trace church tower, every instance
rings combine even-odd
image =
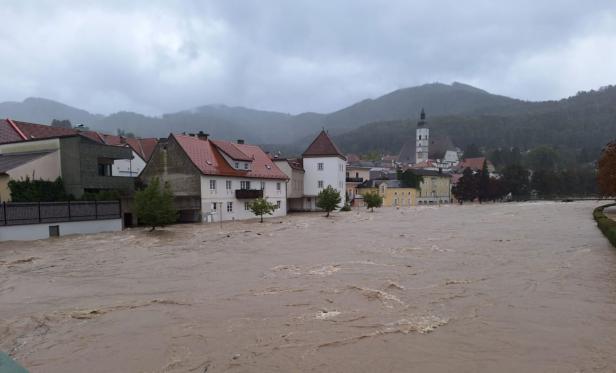
[[[428,160],[429,149],[429,128],[428,128],[425,120],[426,116],[424,109],[422,108],[419,122],[417,123],[416,136],[416,164],[424,162]]]

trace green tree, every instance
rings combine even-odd
[[[263,215],[267,214],[272,215],[275,210],[277,206],[269,202],[264,198],[258,198],[248,205],[250,209],[255,215],[260,217],[260,222],[263,223]]]
[[[477,198],[479,193],[478,189],[479,185],[478,175],[474,173],[470,167],[467,167],[463,172],[462,176],[452,190],[452,192],[458,201],[462,203],[465,201],[473,201]]]
[[[598,162],[598,169],[597,182],[601,194],[608,196],[616,196],[616,141],[613,141],[606,146],[603,150],[601,157]]]
[[[464,159],[469,158],[473,158],[480,157],[483,155],[481,151],[477,145],[473,143],[472,143],[468,145],[464,151],[463,156]]]
[[[397,179],[401,181],[402,186],[406,188],[414,188],[419,190],[422,180],[423,182],[423,177],[415,174],[412,170],[408,169],[404,171],[397,169]]]
[[[526,157],[526,162],[529,168],[535,171],[550,171],[555,170],[558,164],[559,160],[559,155],[557,151],[553,148],[549,146],[539,146],[528,153]]]
[[[151,232],[157,227],[159,227],[177,222],[177,212],[173,205],[173,196],[168,182],[161,188],[160,182],[159,178],[154,178],[145,189],[136,192],[135,197],[135,208],[138,220],[140,223],[151,227]]]
[[[317,197],[316,206],[322,209],[327,212],[326,217],[329,217],[331,211],[335,210],[339,205],[342,201],[340,193],[330,185],[329,185],[319,193]]]
[[[383,197],[380,195],[375,191],[370,191],[363,194],[365,205],[366,203],[366,208],[370,208],[373,213],[375,207],[381,207],[383,203]]]
[[[478,186],[478,196],[480,203],[489,199],[490,195],[489,185],[490,183],[490,177],[487,165],[487,160],[484,160],[481,171],[479,175]]]
[[[503,174],[502,179],[505,186],[506,191],[511,194],[516,199],[521,199],[526,198],[530,194],[530,190],[529,171],[523,167],[519,165],[510,165],[503,170]]]

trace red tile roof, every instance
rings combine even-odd
[[[76,135],[77,131],[67,128],[53,127],[46,125],[37,124],[5,119],[0,122],[0,143],[14,142],[40,139],[44,139]]]
[[[467,158],[461,161],[458,165],[458,169],[463,170],[469,167],[473,170],[482,170],[483,166],[483,164],[486,159],[485,157],[477,157],[475,158]],[[490,167],[491,166],[489,160],[488,163],[488,167]]]
[[[288,178],[274,163],[260,147],[254,145],[242,144],[234,144],[229,142],[218,140],[204,140],[191,136],[172,134],[170,138],[174,138],[200,172],[205,175],[214,175],[253,178],[279,179],[283,180]],[[220,150],[223,147],[230,151],[230,147],[234,147],[251,161],[251,169],[247,171],[237,170],[227,163]]]
[[[24,122],[5,119],[0,122],[0,143],[16,142],[40,139],[47,139],[60,137],[80,135],[102,144],[113,145],[128,145],[145,160],[148,161],[157,143],[157,138],[149,138],[143,139],[129,138],[113,135],[104,134],[94,131],[82,131],[78,130]]]
[[[250,161],[252,160],[249,156],[245,154],[238,148],[241,144],[234,144],[229,142],[217,140],[211,140],[212,143],[220,150],[226,154],[226,155],[235,160],[246,161]]]
[[[346,161],[346,158],[340,151],[325,131],[323,130],[315,139],[309,146],[303,154],[303,157],[337,156]]]

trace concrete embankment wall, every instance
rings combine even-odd
[[[99,220],[72,222],[47,223],[22,225],[4,226],[0,227],[0,241],[18,240],[22,241],[27,240],[33,240],[49,238],[56,225],[58,230],[57,233],[61,236],[75,234],[87,234],[105,232],[118,231],[122,230],[122,219],[109,219],[107,220]]]

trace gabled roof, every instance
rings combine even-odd
[[[278,179],[283,180],[289,178],[274,163],[262,149],[255,145],[243,144],[234,144],[229,142],[218,140],[200,139],[196,137],[174,134],[169,135],[176,141],[199,171],[204,175],[213,175],[255,178]],[[231,147],[237,148],[238,152],[243,154],[247,159],[251,161],[251,167],[249,171],[236,170],[226,161],[221,152],[223,147],[228,150]]]
[[[338,148],[333,142],[325,130],[322,130],[321,132],[302,154],[303,157],[324,157],[331,156],[338,157],[346,161],[346,158]]]
[[[0,154],[0,174],[5,173],[15,168],[28,163],[34,160],[42,157],[54,151],[37,151],[39,152],[18,153],[4,154]]]

